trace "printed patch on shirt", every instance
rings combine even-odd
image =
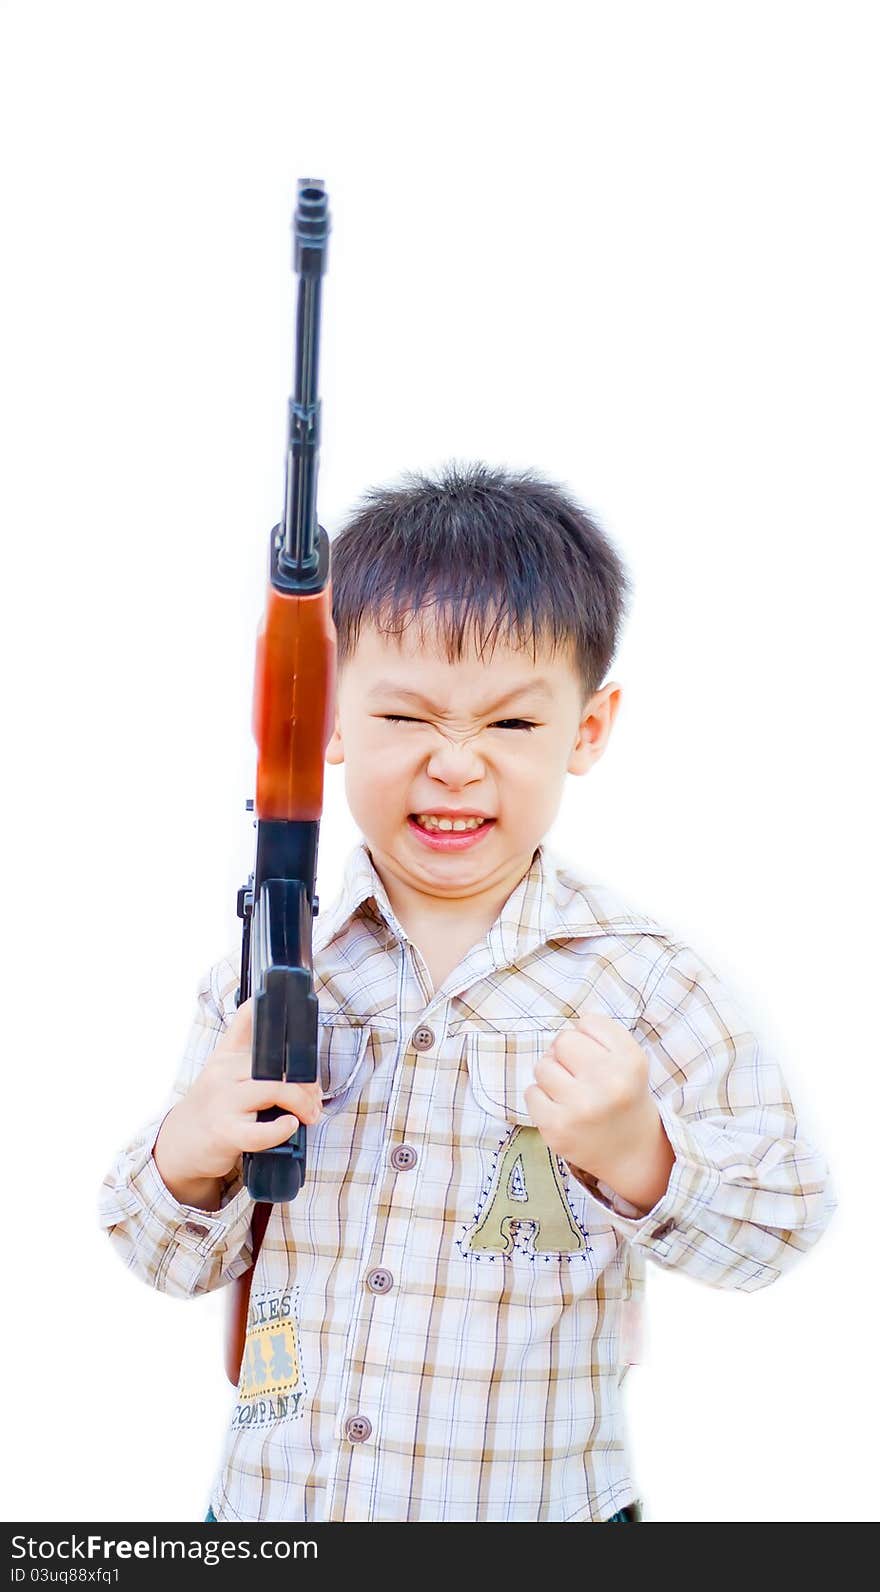
[[[549,1149],[536,1127],[516,1125],[498,1149],[477,1215],[458,1243],[461,1252],[479,1258],[510,1257],[517,1248],[534,1259],[556,1254],[590,1254],[589,1239],[568,1199],[564,1177],[557,1155]]]
[[[237,1403],[232,1420],[233,1428],[265,1427],[295,1418],[299,1413],[306,1390],[303,1380],[294,1290],[277,1288],[264,1291],[251,1297]]]

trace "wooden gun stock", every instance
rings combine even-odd
[[[225,1364],[226,1373],[233,1386],[237,1386],[240,1379],[248,1321],[250,1292],[258,1255],[272,1209],[271,1205],[260,1203],[255,1206],[252,1222],[252,1233],[253,1247],[251,1264],[245,1273],[233,1280],[226,1318]]]

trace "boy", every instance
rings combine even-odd
[[[440,477],[370,493],[333,544],[333,611],[338,647],[337,717],[326,760],[345,765],[347,802],[364,839],[348,856],[341,896],[315,923],[313,964],[320,1009],[319,1084],[261,1085],[250,1080],[251,1001],[236,1010],[237,951],[210,969],[171,1102],[122,1153],[104,1181],[102,1221],[126,1263],[153,1286],[186,1298],[225,1285],[249,1266],[252,1203],[241,1179],[240,1152],[284,1141],[300,1119],[309,1124],[307,1180],[293,1203],[274,1207],[255,1273],[243,1369],[208,1517],[226,1521],[624,1521],[641,1517],[627,1458],[618,1395],[647,1258],[716,1286],[754,1290],[772,1281],[819,1238],[836,1203],[822,1156],[801,1137],[784,1080],[715,974],[688,945],[553,854],[541,841],[557,814],[566,773],[585,775],[607,747],[621,688],[606,682],[630,588],[625,568],[601,530],[556,486],[532,474],[453,466]],[[255,1111],[274,1102],[289,1115],[257,1126]]]

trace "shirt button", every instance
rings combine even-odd
[[[663,1238],[674,1228],[675,1224],[673,1220],[669,1219],[652,1231],[651,1235],[652,1240],[659,1240]]]
[[[393,1275],[387,1270],[383,1268],[376,1268],[367,1273],[366,1282],[368,1289],[374,1293],[383,1294],[389,1291],[393,1285]]]
[[[363,1442],[368,1438],[372,1430],[371,1423],[367,1417],[354,1416],[347,1419],[345,1429],[346,1435],[351,1443]]]
[[[412,1044],[414,1049],[418,1052],[423,1052],[428,1050],[435,1042],[435,1035],[433,1030],[428,1026],[423,1025],[417,1028],[412,1036]]]
[[[208,1235],[209,1227],[193,1221],[187,1221],[184,1225],[184,1231],[193,1236],[203,1238]]]
[[[391,1153],[390,1161],[395,1170],[408,1170],[415,1166],[418,1159],[418,1153],[414,1147],[407,1144],[395,1146]]]

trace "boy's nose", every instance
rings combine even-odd
[[[471,747],[471,743],[477,739],[480,733],[478,730],[457,735],[440,729],[439,734],[442,738],[442,742],[437,746],[432,754],[432,760],[439,757],[461,758],[465,760],[471,760],[477,755],[476,750]]]

